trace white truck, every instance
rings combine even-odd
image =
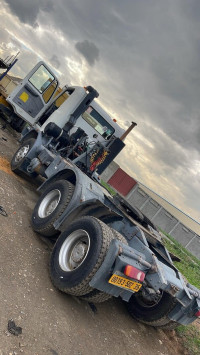
[[[127,305],[128,310],[133,317],[149,325],[170,329],[180,324],[188,324],[200,317],[200,290],[184,281],[181,274],[173,264],[172,259],[161,240],[148,230],[148,225],[153,226],[141,213],[120,196],[111,197],[107,191],[98,183],[96,172],[101,173],[114,158],[125,146],[123,140],[128,132],[124,132],[94,100],[99,94],[91,87],[66,87],[55,97],[59,84],[57,78],[44,62],[39,62],[7,99],[17,114],[29,124],[22,133],[21,145],[13,157],[11,164],[12,170],[17,173],[22,172],[33,177],[39,175],[46,179],[39,188],[41,194],[32,214],[32,226],[35,231],[49,238],[53,238],[55,242],[50,261],[50,276],[53,283],[60,290],[91,302],[102,302],[113,296],[122,298]]]

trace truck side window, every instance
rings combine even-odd
[[[97,111],[93,108],[90,105],[87,110],[82,114],[82,118],[91,126],[103,137],[107,140],[108,139],[114,134],[115,130]]]

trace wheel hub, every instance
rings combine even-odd
[[[56,199],[55,201],[51,201],[53,202],[48,205],[50,206],[47,206],[46,213],[48,215],[50,215],[55,209],[58,203],[58,202]]]
[[[146,293],[144,290],[143,292],[136,295],[137,301],[142,307],[150,308],[153,307],[158,304],[162,297],[163,293],[161,292],[158,294],[154,292],[155,293]]]
[[[20,148],[15,157],[15,162],[17,163],[21,161],[27,154],[29,150],[29,145],[27,145]]]
[[[74,231],[69,235],[67,236],[61,247],[59,254],[59,264],[60,268],[64,271],[72,271],[76,269],[83,263],[87,256],[90,248],[90,239],[89,235],[85,230],[79,229]]]
[[[45,218],[52,214],[53,212],[57,207],[60,201],[61,196],[61,192],[57,189],[56,189],[54,190],[53,190],[48,193],[47,194],[41,202],[39,207],[38,210],[38,216],[41,218]]]
[[[71,256],[72,262],[76,263],[80,263],[83,259],[87,251],[87,245],[81,242],[78,242],[74,247],[72,251]]]

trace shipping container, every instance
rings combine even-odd
[[[119,168],[108,181],[108,185],[109,184],[113,187],[121,194],[124,196],[126,196],[130,191],[137,183],[137,181],[135,180],[124,171],[120,168]]]

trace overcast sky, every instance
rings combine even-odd
[[[200,0],[194,0],[74,0],[0,0],[0,57],[5,57],[20,50],[19,60],[13,69],[13,74],[23,77],[41,58],[55,69],[62,84],[93,85],[100,94],[99,101],[118,122],[124,128],[128,127],[133,120],[138,124],[126,140],[127,145],[117,160],[120,165],[128,173],[198,221],[200,209],[200,60]]]

